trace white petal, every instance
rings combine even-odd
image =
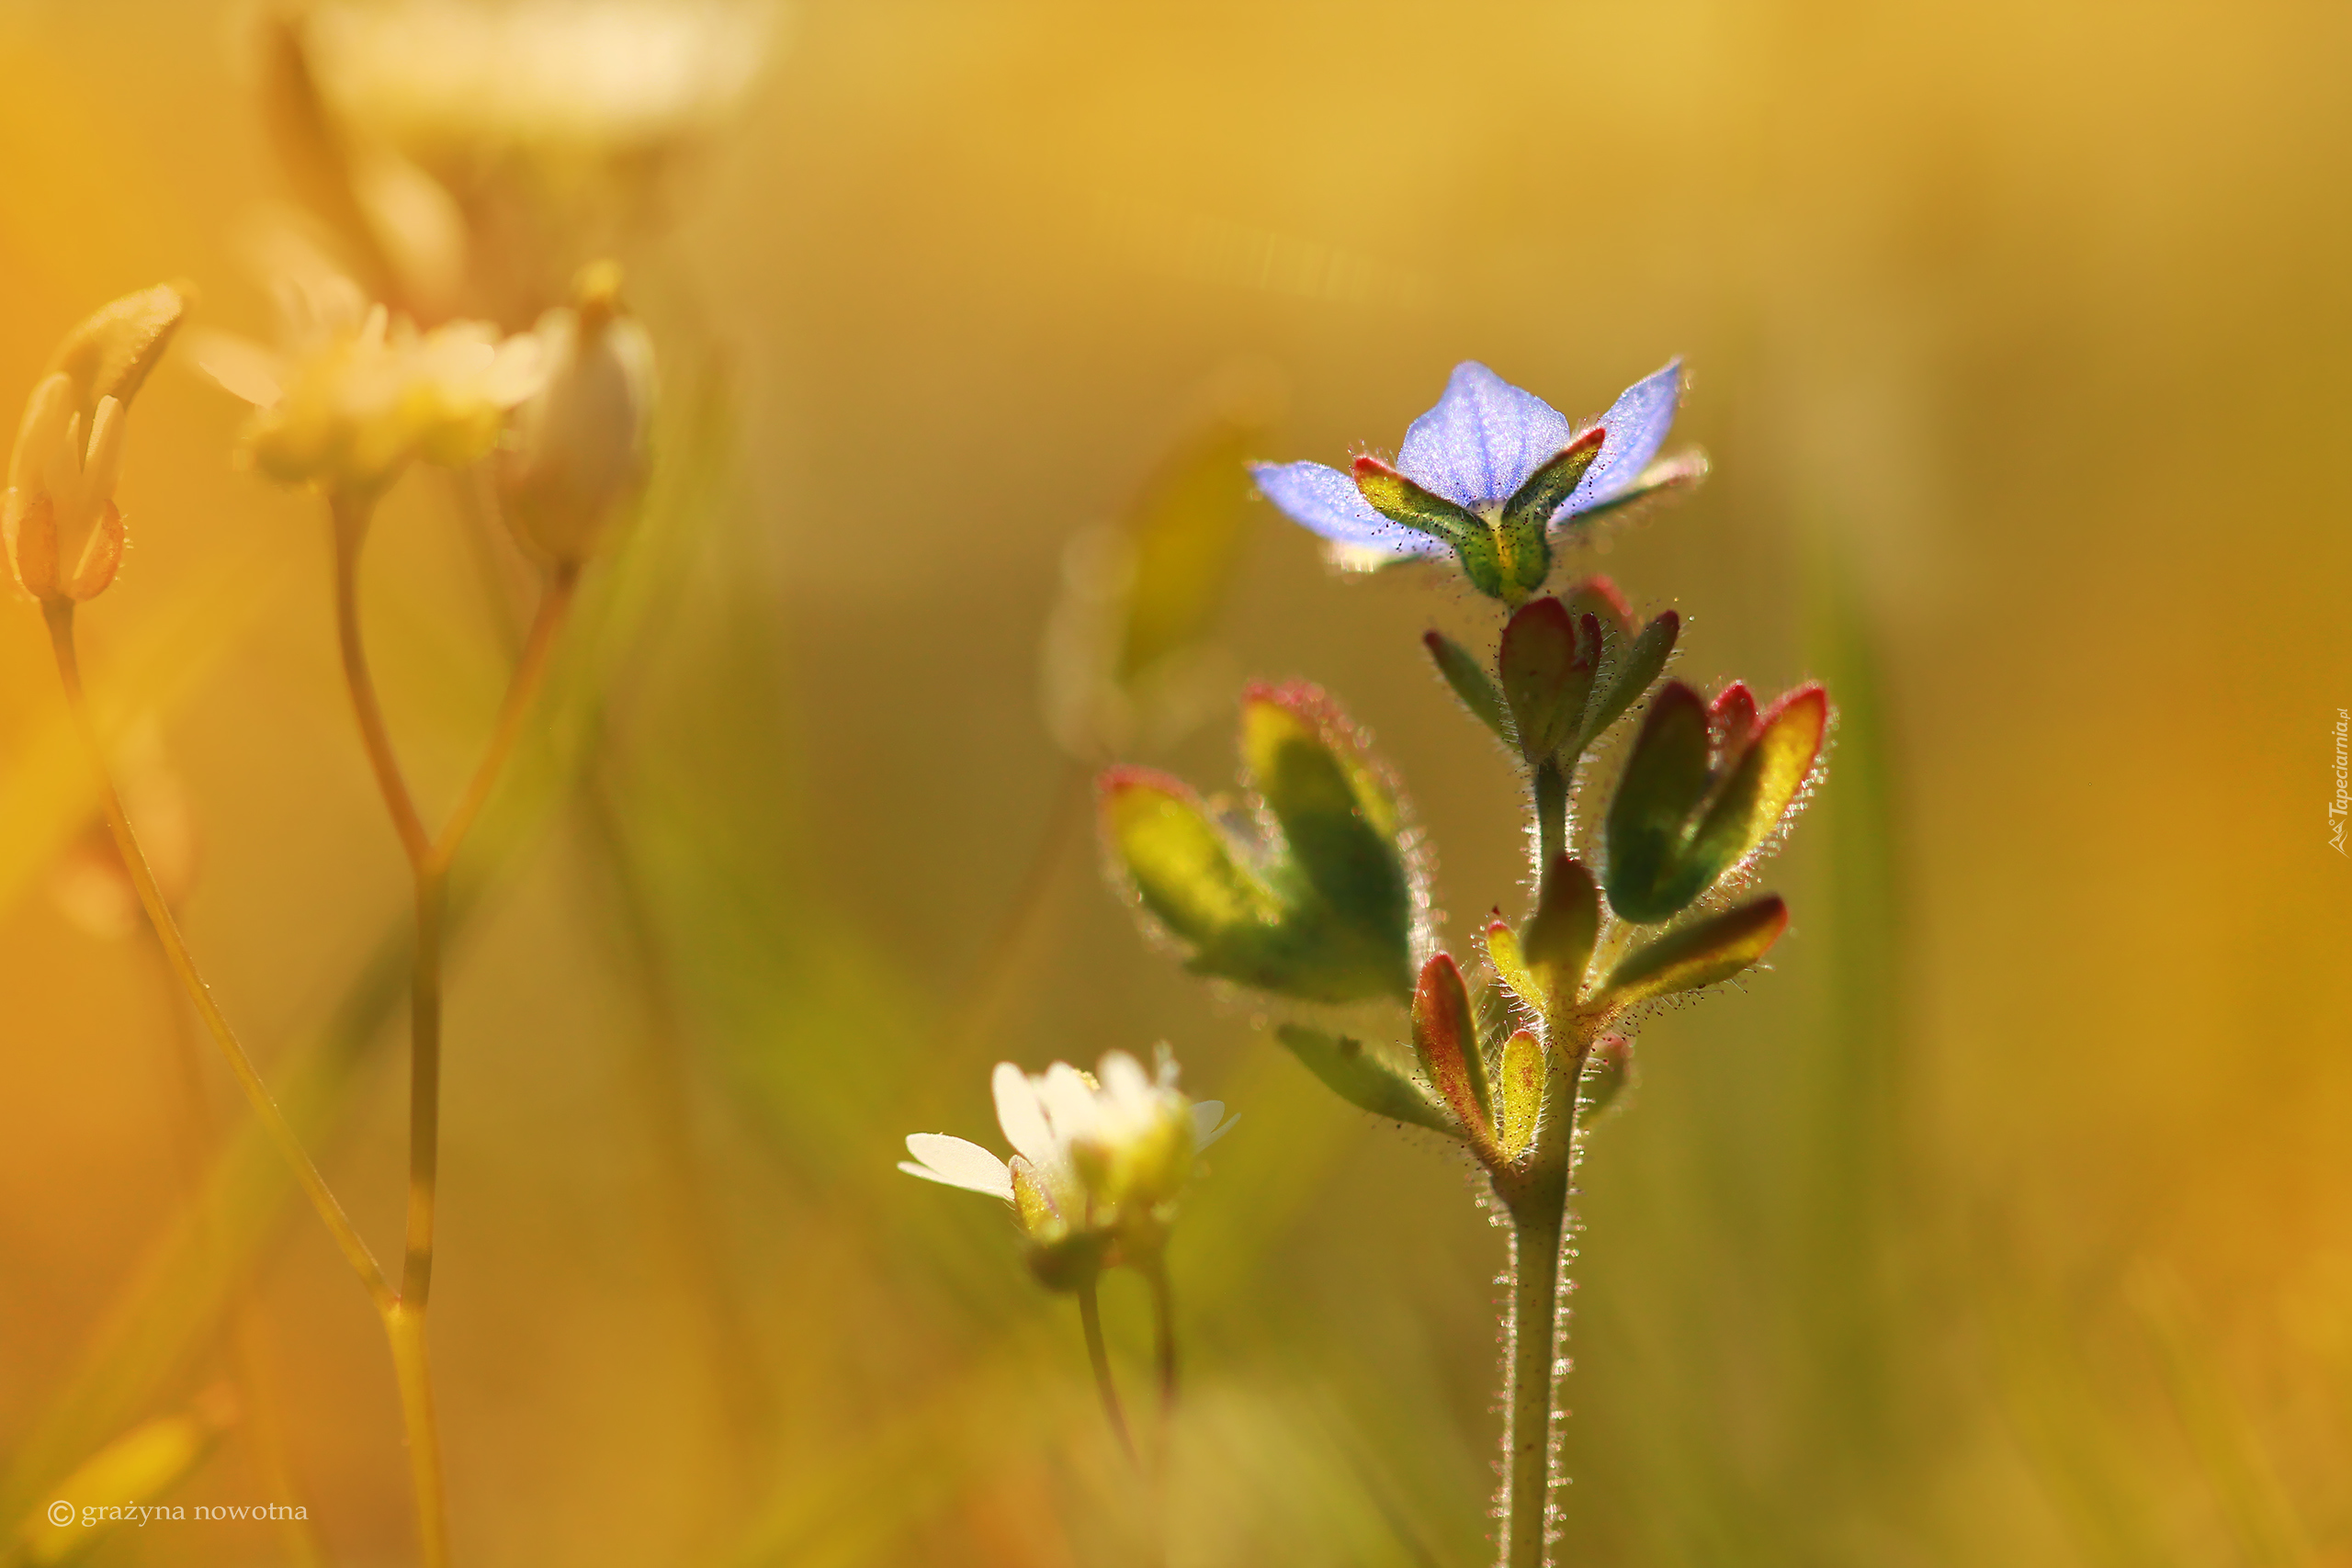
[[[1067,1063],[1055,1062],[1041,1078],[1034,1079],[1057,1145],[1090,1135],[1099,1119],[1095,1092],[1078,1070]]]
[[[1225,1118],[1223,1102],[1216,1100],[1203,1100],[1193,1106],[1195,1134],[1195,1150],[1204,1149],[1223,1136],[1238,1121],[1238,1117]]]
[[[198,330],[188,333],[185,342],[198,368],[220,386],[243,400],[265,408],[276,405],[283,396],[284,363],[277,355],[247,340],[223,333]]]
[[[1049,1162],[1054,1153],[1054,1137],[1040,1103],[1035,1085],[1014,1064],[1000,1062],[992,1074],[991,1086],[1001,1127],[1014,1150],[1035,1166]]]
[[[987,1150],[966,1140],[944,1134],[915,1134],[905,1139],[908,1149],[921,1166],[902,1162],[900,1169],[951,1186],[984,1193],[1010,1201],[1012,1195],[1010,1171],[1003,1162]]]
[[[1115,1050],[1106,1054],[1099,1062],[1099,1076],[1102,1088],[1102,1099],[1115,1105],[1139,1106],[1148,1103],[1154,1089],[1152,1082],[1133,1056],[1124,1052]]]

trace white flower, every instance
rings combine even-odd
[[[912,1159],[899,1166],[910,1175],[997,1197],[1013,1205],[1024,1235],[1040,1248],[1056,1248],[1073,1241],[1107,1250],[1122,1241],[1132,1249],[1157,1246],[1197,1154],[1232,1126],[1220,1101],[1190,1102],[1175,1087],[1176,1065],[1162,1050],[1157,1076],[1148,1076],[1131,1055],[1114,1051],[1102,1058],[1099,1079],[1059,1061],[1034,1077],[1009,1062],[996,1066],[991,1083],[1001,1130],[1015,1153],[1007,1160],[973,1143],[945,1134],[916,1134],[906,1139]]]
[[[283,482],[360,491],[380,489],[414,457],[448,465],[484,456],[496,440],[506,412],[537,390],[542,375],[540,342],[529,334],[503,338],[489,324],[459,321],[426,332],[368,301],[356,284],[337,275],[279,282],[285,347],[278,351],[225,333],[203,333],[193,346],[198,366],[225,389],[256,406],[243,436],[245,453],[266,472]]]
[[[344,2],[313,12],[304,38],[324,92],[340,114],[429,164],[523,154],[605,156],[653,153],[711,125],[734,108],[759,71],[770,30],[768,6],[717,0],[530,0],[498,6],[435,0],[362,5]]]

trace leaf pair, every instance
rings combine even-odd
[[[1556,857],[1543,873],[1535,908],[1519,932],[1497,919],[1486,931],[1487,952],[1495,973],[1512,994],[1555,1030],[1573,1016],[1607,1018],[1630,1006],[1668,994],[1695,989],[1729,978],[1761,958],[1787,925],[1785,905],[1773,895],[1659,937],[1622,958],[1597,985],[1589,976],[1600,923],[1600,892],[1589,870],[1573,857]]]
[[[1830,712],[1826,692],[1817,683],[1799,687],[1759,714],[1746,686],[1734,682],[1710,705],[1684,683],[1668,682],[1654,701],[1616,787],[1605,823],[1608,902],[1620,917],[1637,923],[1659,923],[1684,910],[1758,852],[1799,801],[1816,767]]]
[[[1398,794],[1335,704],[1315,686],[1253,684],[1244,696],[1240,740],[1245,777],[1272,830],[1262,846],[1236,834],[1182,782],[1150,770],[1121,766],[1103,773],[1099,786],[1100,816],[1110,850],[1144,908],[1185,949],[1192,970],[1282,996],[1325,1003],[1411,995],[1413,928],[1422,897]]]
[[[1461,645],[1433,630],[1424,639],[1440,671],[1466,708],[1532,767],[1557,758],[1566,768],[1631,706],[1660,674],[1679,636],[1679,617],[1670,609],[1639,629],[1610,580],[1596,577],[1562,597],[1534,599],[1515,611],[1504,627],[1493,677]]]

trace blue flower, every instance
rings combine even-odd
[[[1333,544],[1344,560],[1374,565],[1453,552],[1479,591],[1515,604],[1539,590],[1550,570],[1552,536],[1572,522],[1703,474],[1704,460],[1694,454],[1656,462],[1679,403],[1682,381],[1679,359],[1623,392],[1599,423],[1578,430],[1545,402],[1473,361],[1457,366],[1439,403],[1410,424],[1394,467],[1371,457],[1356,458],[1352,475],[1313,462],[1253,465],[1259,490],[1291,518]]]

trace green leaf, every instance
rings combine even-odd
[[[1497,919],[1487,926],[1484,936],[1490,964],[1500,982],[1527,1007],[1541,1013],[1546,1007],[1544,992],[1525,961],[1520,939],[1508,924]]]
[[[1498,1136],[1504,1160],[1515,1162],[1532,1142],[1540,1117],[1544,1077],[1544,1049],[1533,1032],[1522,1030],[1514,1033],[1506,1043],[1502,1054]]]
[[[1464,706],[1507,745],[1518,745],[1506,713],[1503,696],[1479,662],[1468,650],[1439,631],[1427,631],[1423,639],[1438,669]]]
[[[1476,1144],[1491,1145],[1488,1085],[1468,997],[1459,968],[1450,955],[1441,953],[1431,957],[1422,968],[1411,1005],[1411,1032],[1417,1058],[1441,1099],[1453,1112],[1462,1130]]]
[[[1686,880],[1697,882],[1694,897],[1753,852],[1773,830],[1802,793],[1814,770],[1826,728],[1829,710],[1826,690],[1815,682],[1789,694],[1754,723],[1754,739],[1745,748],[1694,834],[1687,853]],[[1728,724],[1746,728],[1736,705],[1719,702]],[[1745,687],[1732,688],[1745,701]]]
[[[1609,675],[1590,702],[1577,743],[1579,750],[1591,744],[1639,699],[1664,670],[1679,637],[1679,615],[1669,609],[1652,620],[1637,636],[1621,638],[1619,648],[1605,651]],[[1604,622],[1604,643],[1609,635]]]
[[[1457,1131],[1451,1118],[1406,1077],[1350,1037],[1336,1036],[1287,1021],[1276,1027],[1276,1039],[1329,1088],[1349,1102],[1377,1116],[1453,1135]]]
[[[1607,890],[1611,906],[1621,918],[1641,924],[1665,920],[1688,905],[1700,890],[1677,886],[1689,821],[1707,795],[1711,784],[1706,708],[1695,692],[1676,681],[1663,687],[1652,705],[1618,784],[1604,826],[1608,854]]]
[[[1558,599],[1548,597],[1530,602],[1513,614],[1502,632],[1498,663],[1501,689],[1526,759],[1532,765],[1552,757],[1578,734],[1600,655],[1600,634],[1595,619],[1575,620]]]
[[[1535,909],[1529,918],[1520,943],[1530,982],[1537,988],[1533,1000],[1548,1021],[1563,1018],[1577,1004],[1599,931],[1600,907],[1598,889],[1589,870],[1577,860],[1565,855],[1555,857],[1543,872]]]
[[[1634,1066],[1631,1039],[1622,1034],[1611,1033],[1600,1036],[1589,1052],[1579,1080],[1579,1126],[1589,1126],[1616,1101],[1632,1080]]]
[[[1240,747],[1249,775],[1283,832],[1290,863],[1331,917],[1359,935],[1396,976],[1399,997],[1408,985],[1414,895],[1402,842],[1403,813],[1394,791],[1364,753],[1345,717],[1318,689],[1296,682],[1283,686],[1253,685],[1245,697]]]
[[[1123,766],[1107,771],[1100,781],[1100,808],[1106,835],[1146,908],[1178,938],[1203,950],[1223,946],[1246,929],[1269,927],[1279,921],[1283,911],[1268,887],[1238,863],[1224,832],[1212,821],[1195,795],[1180,781],[1148,770]]]
[[[1773,894],[1664,936],[1627,956],[1611,976],[1603,991],[1611,1006],[1623,1007],[1671,994],[1697,989],[1732,977],[1758,961],[1785,930],[1788,918],[1785,903]]]

